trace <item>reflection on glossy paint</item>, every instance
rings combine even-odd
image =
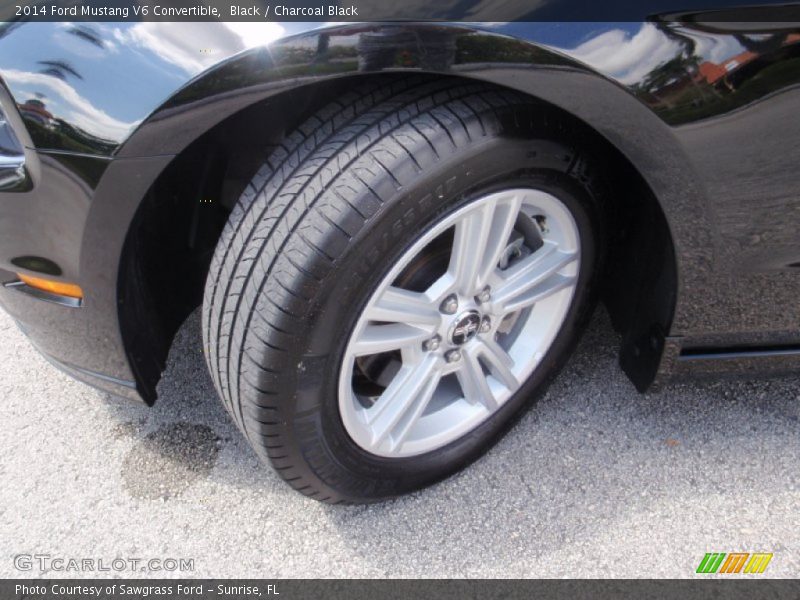
[[[129,135],[147,114],[190,78],[232,55],[247,49],[268,44],[283,35],[287,28],[279,23],[137,23],[133,24],[105,23],[51,23],[3,24],[0,28],[0,75],[12,92],[37,147],[93,154],[108,154]]]
[[[144,22],[128,27],[114,27],[113,34],[115,40],[129,48],[143,50],[179,69],[185,74],[194,75],[210,67],[220,60],[245,49],[268,44],[280,38],[285,30],[281,24],[269,22],[213,23],[185,23],[178,26],[174,23],[154,22]]]
[[[721,31],[708,24],[691,24],[655,18],[645,23],[486,23],[478,25],[424,25],[348,23],[311,32],[303,37],[278,38],[319,27],[319,23],[36,23],[0,28],[0,72],[15,96],[37,146],[109,155],[158,105],[175,106],[204,97],[259,84],[349,73],[404,69],[447,73],[505,65],[514,67],[556,65],[572,69],[584,66],[621,84],[668,123],[678,125],[723,114],[800,81],[800,33],[791,31]],[[250,49],[236,65],[223,64],[226,58]],[[189,80],[208,70],[206,78],[185,88]]]
[[[86,147],[75,147],[75,151],[90,151],[108,144],[113,140],[124,138],[135,126],[137,122],[124,122],[114,118],[91,104],[87,99],[80,95],[73,85],[55,74],[46,72],[25,72],[11,69],[2,71],[3,77],[7,84],[15,90],[21,114],[33,129],[32,133],[38,139],[66,136],[73,137],[77,144],[83,143]]]
[[[673,23],[656,21],[637,25],[635,30],[628,24],[595,35],[573,47],[552,46],[557,50],[625,85],[670,123],[679,124],[716,115],[747,104],[770,92],[800,82],[800,33],[789,30],[772,32],[724,33]]]
[[[653,70],[668,62],[681,52],[681,43],[666,36],[653,23],[643,23],[635,33],[621,28],[615,28],[595,36],[571,49],[563,48],[559,50],[575,59],[624,84],[631,85],[638,83]]]

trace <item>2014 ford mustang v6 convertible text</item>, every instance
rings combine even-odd
[[[545,388],[570,355],[597,301],[604,302],[621,337],[620,365],[640,391],[656,388],[671,377],[703,374],[797,372],[800,358],[800,26],[787,18],[793,7],[683,5],[633,22],[455,22],[461,2],[439,22],[298,23],[8,22],[0,25],[0,302],[43,354],[74,377],[114,394],[152,403],[173,335],[189,313],[202,303],[202,344],[210,373],[223,404],[255,450],[296,490],[325,502],[365,502],[388,498],[435,482],[480,456]]]

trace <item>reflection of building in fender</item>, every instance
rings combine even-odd
[[[699,65],[697,76],[698,80],[704,80],[708,83],[713,85],[729,73],[757,58],[759,55],[750,51],[746,51],[732,57],[721,64],[712,63],[707,61]]]
[[[747,39],[741,40],[747,49],[718,63],[707,61],[700,64],[695,79],[699,82],[704,81],[711,85],[722,83],[731,89],[735,88],[735,82],[724,79],[728,76],[749,65],[758,59],[767,57],[770,51],[775,51],[800,43],[800,34],[789,34],[781,41],[781,36],[776,36],[771,40],[754,44],[748,43]],[[754,65],[757,71],[767,64],[760,66]]]
[[[25,119],[34,121],[47,128],[52,128],[54,123],[53,115],[48,110],[47,112],[45,103],[40,100],[35,98],[31,98],[24,103],[19,105],[19,111]]]
[[[449,70],[455,61],[458,31],[446,30],[433,32],[401,29],[392,26],[360,34],[358,43],[359,71],[369,71],[395,67],[410,67],[442,71]]]

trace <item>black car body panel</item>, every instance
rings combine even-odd
[[[303,91],[308,98],[328,82],[346,83],[377,74],[417,72],[478,79],[525,92],[578,118],[616,148],[643,178],[667,220],[669,240],[637,272],[651,282],[632,303],[622,351],[622,364],[641,390],[673,373],[790,370],[800,366],[800,185],[796,173],[800,155],[800,24],[764,21],[763,8],[739,10],[740,22],[714,22],[714,13],[665,13],[637,23],[355,23],[317,29],[314,23],[268,24],[282,29],[247,30],[216,23],[11,23],[0,26],[0,76],[9,93],[1,100],[26,156],[24,181],[0,192],[0,283],[16,282],[16,272],[36,272],[20,257],[40,257],[57,264],[62,280],[80,284],[86,292],[80,307],[40,301],[12,286],[0,288],[0,301],[45,354],[75,376],[113,393],[151,400],[174,328],[154,321],[135,269],[123,259],[136,245],[129,235],[144,199],[159,176],[200,137],[251,107],[264,106],[267,121],[281,121],[280,100]],[[271,44],[245,49],[254,41],[278,38]]]

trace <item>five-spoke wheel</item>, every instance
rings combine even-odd
[[[347,431],[362,448],[379,456],[396,457],[425,453],[448,444],[482,422],[513,395],[538,364],[559,329],[570,304],[579,268],[580,239],[572,215],[559,199],[549,193],[533,189],[508,189],[483,195],[435,223],[391,268],[361,313],[343,357],[339,388],[339,408]]]

